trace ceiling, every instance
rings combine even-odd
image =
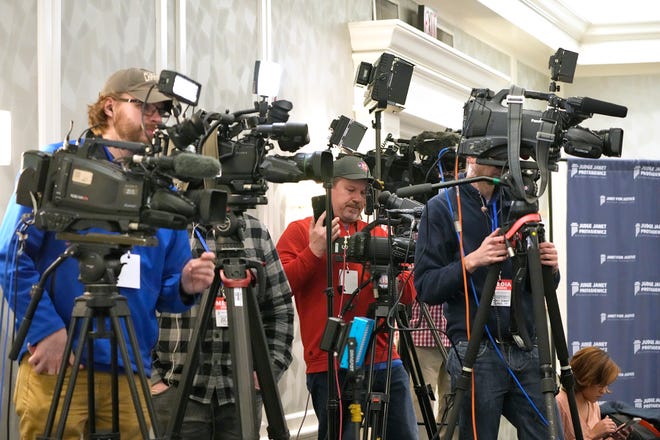
[[[548,59],[559,47],[579,53],[576,76],[622,75],[652,73],[660,73],[660,2],[654,0],[430,0],[425,3],[436,11],[439,21],[458,27],[504,52],[514,55],[531,66],[547,68]]]

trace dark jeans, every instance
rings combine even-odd
[[[177,438],[184,440],[200,440],[204,439],[223,440],[243,440],[235,404],[218,405],[215,399],[212,404],[204,404],[188,398],[184,417]],[[165,434],[170,418],[174,416],[179,404],[176,400],[176,387],[171,387],[160,394],[154,395],[152,399],[159,425],[161,435]],[[258,397],[258,407],[256,425],[261,426],[261,399]]]
[[[548,429],[512,378],[490,342],[481,342],[474,366],[474,377],[477,436],[481,440],[496,440],[502,414],[516,427],[519,439],[534,439],[543,440],[548,438]],[[541,390],[538,347],[526,353],[510,343],[500,346],[503,357],[536,406],[546,419],[544,400]],[[471,408],[471,389],[465,393],[459,415],[460,439],[473,439]],[[462,367],[456,355],[457,350],[463,360],[467,349],[467,342],[459,342],[456,346],[456,350],[451,350],[448,356],[448,368],[452,381],[452,390],[455,390],[456,380],[460,376]],[[555,420],[560,420],[555,405]],[[559,437],[563,437],[560,427]]]
[[[386,438],[394,440],[416,440],[418,436],[418,429],[411,394],[408,374],[402,365],[392,367],[391,371],[388,416],[386,422]],[[311,395],[315,413],[319,421],[318,432],[318,440],[324,440],[327,436],[327,419],[328,385],[327,372],[307,374],[307,387]],[[359,438],[356,423],[351,423],[348,405],[353,401],[344,394],[342,401],[343,412],[341,417],[342,429],[342,440],[354,440]],[[374,370],[372,392],[383,392],[385,388],[386,369]],[[361,385],[360,393],[361,397],[362,411],[366,410],[364,399],[366,398],[366,379]],[[343,384],[346,378],[346,370],[339,370],[339,384]],[[338,427],[335,432],[340,432]]]

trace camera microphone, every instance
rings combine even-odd
[[[157,157],[133,155],[132,159],[134,163],[141,164],[147,168],[154,169],[167,173],[171,173],[180,178],[212,178],[218,176],[221,170],[220,163],[217,159],[207,156],[196,154],[183,152],[169,156],[161,156]]]
[[[369,188],[366,193],[366,201],[364,211],[365,215],[369,216],[373,214],[374,210],[374,198],[373,189]]]
[[[402,198],[387,191],[383,191],[379,196],[378,200],[379,204],[392,213],[410,214],[420,217],[424,208],[424,204],[414,200],[406,198]]]
[[[627,107],[587,97],[573,97],[567,99],[567,104],[582,112],[592,114],[597,114],[622,118],[627,116]]]
[[[460,140],[460,134],[452,131],[437,132],[425,131],[419,135],[414,137],[410,141],[410,145],[423,156],[435,157],[443,148],[447,148],[457,146]]]

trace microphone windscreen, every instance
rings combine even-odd
[[[425,156],[435,157],[444,148],[456,146],[460,140],[460,134],[451,131],[437,132],[425,131],[411,139],[411,144],[416,151]]]
[[[591,98],[587,97],[583,97],[581,104],[581,109],[587,113],[604,115],[616,117],[627,117],[627,107]]]
[[[433,187],[431,183],[422,184],[407,186],[396,189],[396,195],[400,197],[410,197],[421,194],[427,193],[433,190]]]
[[[212,178],[218,176],[221,170],[220,162],[216,159],[211,157],[198,154],[186,153],[181,153],[174,156],[174,171],[176,175],[180,177],[199,178]]]

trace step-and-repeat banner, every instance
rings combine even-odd
[[[566,321],[569,355],[586,346],[598,346],[607,351],[621,369],[621,375],[610,388],[613,394],[604,396],[602,400],[620,400],[639,408],[660,408],[660,386],[658,370],[660,363],[660,161],[597,159],[569,159],[567,178],[567,313]]]

